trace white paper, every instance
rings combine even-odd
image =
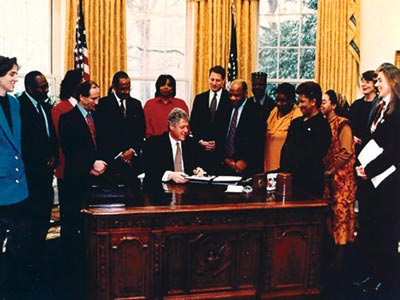
[[[215,176],[199,176],[194,175],[186,177],[187,179],[195,181],[208,181],[212,180]]]
[[[375,140],[371,139],[364,147],[361,151],[358,156],[358,161],[360,162],[361,166],[365,168],[367,165],[369,163],[377,157],[383,152],[383,148],[379,147]]]
[[[226,191],[224,192],[229,193],[242,193],[243,191],[243,186],[235,185],[228,185]]]
[[[396,167],[393,165],[390,166],[390,167],[380,174],[372,178],[371,177],[371,181],[374,187],[377,188],[382,181],[384,180],[390,175],[394,172],[396,171]]]
[[[237,182],[241,180],[243,178],[239,176],[218,176],[212,181],[217,182]]]

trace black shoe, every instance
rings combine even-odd
[[[371,280],[371,277],[369,276],[364,276],[366,277],[362,277],[362,278],[357,280],[353,282],[353,285],[357,287],[363,287],[368,284]]]
[[[362,288],[362,292],[368,294],[381,294],[383,290],[383,286],[384,286],[382,282],[380,281],[371,281],[370,279],[369,284],[368,283]]]

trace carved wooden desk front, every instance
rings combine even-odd
[[[123,208],[93,208],[85,210],[86,253],[88,270],[88,299],[151,299],[187,300],[192,299],[319,299],[320,253],[324,221],[327,208],[326,202],[320,201],[267,202],[265,194],[257,195],[233,195],[224,193],[225,186],[207,186],[198,184],[182,187],[153,201],[146,197]]]

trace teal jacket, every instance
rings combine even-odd
[[[0,206],[8,205],[20,202],[24,200],[28,197],[28,191],[25,173],[25,169],[22,158],[21,151],[21,129],[20,108],[18,100],[14,97],[8,94],[12,124],[12,132],[10,129],[5,116],[4,112],[0,107],[0,188]]]

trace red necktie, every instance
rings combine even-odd
[[[372,134],[375,130],[378,124],[380,117],[382,111],[384,106],[385,106],[385,102],[382,100],[379,104],[376,110],[376,112],[375,116],[371,125],[371,132]]]
[[[87,113],[86,117],[86,121],[88,125],[91,135],[93,143],[96,149],[96,140],[95,125],[93,120],[90,114],[91,113]]]

